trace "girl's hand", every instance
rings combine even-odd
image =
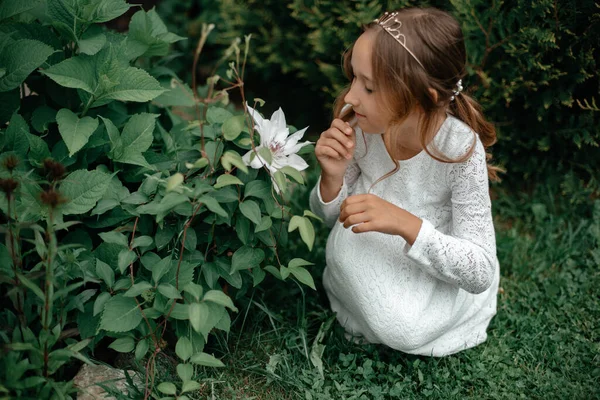
[[[334,119],[331,124],[330,128],[322,133],[316,144],[315,150],[315,154],[322,170],[323,178],[342,180],[346,170],[354,154],[355,146],[355,130],[347,123],[340,119]]]
[[[369,194],[362,194],[348,197],[342,204],[339,221],[343,223],[345,228],[352,226],[352,231],[356,233],[369,232],[374,231],[394,235],[400,235],[411,245],[414,243],[421,228],[422,220],[409,212],[375,195]]]

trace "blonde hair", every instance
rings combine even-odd
[[[420,145],[431,157],[441,162],[454,163],[464,162],[472,155],[476,143],[475,139],[468,152],[456,159],[450,159],[432,146],[428,146],[435,134],[436,114],[443,110],[448,112],[468,125],[479,137],[486,150],[496,142],[496,133],[494,125],[484,118],[481,107],[473,98],[463,92],[450,102],[456,88],[457,82],[465,76],[466,52],[462,31],[456,19],[446,12],[433,8],[406,8],[397,11],[397,19],[402,21],[402,32],[407,39],[407,44],[422,66],[386,32],[377,23],[371,23],[365,27],[365,31],[376,31],[372,57],[372,63],[374,86],[383,103],[393,120],[384,134],[384,140],[389,153],[396,164],[396,169],[387,174],[383,179],[396,171],[398,166],[394,152],[399,148],[394,131],[418,105],[423,111],[419,124]],[[355,116],[351,109],[345,110],[344,115],[340,114],[345,103],[344,98],[351,88],[347,86],[337,98],[334,105],[334,115],[348,121]],[[351,81],[353,74],[351,63],[353,46],[344,54],[343,66],[346,75]],[[498,181],[501,169],[490,164],[491,154],[486,151],[486,159],[488,163],[488,175],[491,180]],[[433,88],[437,94],[430,92]]]

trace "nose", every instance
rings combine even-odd
[[[351,104],[355,108],[358,104],[358,99],[355,92],[355,86],[356,85],[352,84],[349,91],[347,93],[344,98],[344,102],[348,104]]]

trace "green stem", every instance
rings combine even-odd
[[[50,321],[52,309],[53,295],[53,262],[57,247],[56,238],[53,229],[53,210],[50,208],[47,224],[47,229],[46,233],[48,242],[45,284],[45,296],[43,316],[43,329],[45,333],[44,352],[44,363],[43,372],[45,377],[48,377],[49,347],[48,345],[50,334]]]
[[[87,113],[89,109],[95,100],[95,96],[92,95],[88,101],[80,117],[83,118]]]

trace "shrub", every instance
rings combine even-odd
[[[414,2],[410,1],[330,0],[314,1],[296,0],[291,2],[226,0],[220,3],[220,20],[216,21],[214,7],[199,8],[197,19],[213,18],[221,38],[238,36],[243,33],[256,32],[258,43],[249,57],[253,66],[253,81],[258,87],[275,91],[296,119],[310,118],[316,134],[327,126],[331,116],[321,110],[329,107],[335,94],[347,83],[340,69],[341,54],[361,32],[360,26],[378,16],[382,11],[410,5],[435,6],[452,12],[462,23],[469,54],[466,87],[482,104],[487,115],[499,127],[499,142],[493,151],[508,171],[507,178],[515,177],[531,179],[547,173],[567,171],[574,168],[584,181],[591,183],[600,151],[600,110],[597,105],[600,82],[598,78],[598,37],[600,30],[598,6],[591,0],[562,1],[542,0],[533,2],[516,0],[492,3],[482,0],[466,0]]]
[[[287,203],[293,189],[287,176],[302,184],[304,178],[294,167],[249,169],[239,153],[250,152],[271,164],[271,151],[261,146],[248,113],[237,112],[228,101],[228,92],[243,89],[243,76],[250,37],[242,48],[233,45],[226,86],[218,90],[219,77],[210,78],[208,85],[189,88],[168,66],[170,44],[185,39],[169,31],[155,10],[136,12],[125,35],[109,31],[102,25],[130,9],[124,0],[52,0],[0,3],[0,97],[3,111],[0,129],[0,237],[0,292],[8,294],[0,299],[0,394],[22,398],[63,398],[74,391],[64,366],[73,359],[89,363],[89,351],[105,346],[144,361],[147,368],[146,393],[179,394],[199,388],[196,366],[222,367],[223,363],[203,350],[215,329],[228,332],[231,324],[230,312],[238,311],[234,301],[262,282],[268,273],[284,280],[289,277],[314,288],[307,261],[280,251],[296,229],[310,250],[315,239],[309,212],[293,216]],[[152,388],[154,365],[157,353],[174,352],[180,361],[177,370],[181,383],[165,382]],[[210,26],[202,29],[203,41],[209,34]]]

